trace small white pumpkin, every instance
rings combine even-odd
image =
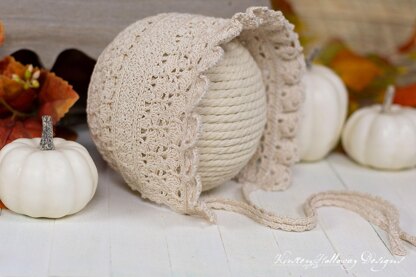
[[[394,88],[389,86],[385,100],[384,105],[377,105],[357,110],[348,120],[342,135],[342,143],[345,150],[350,157],[361,164],[378,169],[389,170],[398,170],[416,166],[416,110],[412,108],[408,108],[397,105],[392,105],[394,94]]]
[[[18,139],[5,146],[0,152],[0,198],[7,207],[14,212],[34,217],[59,218],[80,211],[93,198],[98,182],[98,173],[95,165],[87,150],[78,143],[58,138],[53,138],[52,119],[48,116],[42,117],[43,129],[42,138],[26,139]]]
[[[347,90],[342,80],[330,69],[321,65],[311,65],[313,54],[307,59],[307,71],[303,79],[303,83],[305,88],[305,100],[302,109],[302,118],[298,135],[298,141],[301,161],[316,161],[323,158],[335,147],[339,140],[346,117],[348,105],[348,95]]]

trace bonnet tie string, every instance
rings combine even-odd
[[[333,206],[343,208],[355,212],[373,224],[387,232],[392,254],[401,256],[406,255],[406,250],[402,241],[407,241],[416,247],[416,237],[404,232],[399,225],[399,213],[396,207],[389,202],[379,197],[364,193],[348,191],[327,191],[318,193],[311,196],[307,199],[303,206],[305,214],[304,217],[295,218],[279,215],[263,209],[252,202],[250,198],[250,193],[257,189],[252,184],[243,184],[243,194],[246,202],[222,198],[209,198],[205,200],[206,205],[210,208],[214,209],[231,211],[242,214],[261,224],[274,229],[280,229],[286,231],[291,231],[300,232],[313,229],[317,224],[317,215],[316,210],[321,207]]]

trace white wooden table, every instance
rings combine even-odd
[[[80,142],[87,147],[95,161],[100,173],[99,187],[91,203],[81,213],[58,220],[34,219],[15,214],[8,210],[2,210],[0,217],[0,276],[210,276],[396,276],[416,276],[416,249],[407,244],[409,254],[405,257],[395,257],[390,254],[385,233],[353,213],[337,208],[320,208],[319,213],[319,224],[316,229],[303,233],[285,232],[264,227],[238,214],[218,211],[218,225],[211,225],[201,219],[177,214],[168,209],[143,200],[126,186],[120,177],[105,165],[89,138],[86,127],[80,129]],[[310,194],[330,189],[350,189],[372,193],[383,197],[397,205],[401,213],[402,227],[408,232],[416,234],[416,170],[400,172],[380,172],[359,167],[340,154],[333,154],[326,160],[312,164],[299,164],[295,168],[293,185],[287,191],[270,193],[256,192],[254,196],[257,202],[267,208],[291,216],[303,215],[301,205]],[[225,194],[235,197],[241,197],[237,183],[230,183],[212,192]]]

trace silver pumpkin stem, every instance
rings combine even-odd
[[[395,88],[393,85],[389,85],[387,88],[384,99],[384,102],[382,108],[382,113],[389,113],[391,110],[391,108],[393,101],[395,93]]]
[[[307,56],[305,60],[306,65],[307,69],[310,69],[314,61],[321,51],[322,50],[318,47],[316,47],[312,49],[312,50]]]
[[[43,115],[45,116],[42,116],[42,135],[40,143],[40,149],[43,150],[55,150],[55,147],[53,141],[53,130],[52,117],[47,115]]]

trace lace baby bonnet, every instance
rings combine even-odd
[[[398,213],[394,206],[384,200],[365,194],[354,192],[329,192],[319,193],[309,198],[304,207],[306,216],[301,218],[289,218],[266,211],[254,204],[249,197],[252,191],[259,188],[266,190],[282,190],[291,184],[291,167],[297,160],[295,138],[299,117],[299,107],[302,102],[302,89],[300,82],[305,66],[301,47],[291,24],[278,12],[262,7],[253,7],[228,19],[222,19],[196,15],[171,13],[158,15],[140,20],[125,29],[110,43],[99,57],[91,79],[87,105],[88,121],[92,137],[99,151],[112,168],[119,172],[130,187],[140,192],[142,197],[167,206],[179,213],[202,216],[215,223],[214,209],[228,210],[243,214],[264,225],[288,231],[307,231],[316,226],[316,208],[323,206],[335,206],[347,208],[356,212],[388,232],[393,254],[401,255],[407,253],[400,239],[416,244],[416,239],[401,230],[398,221]],[[246,202],[222,198],[200,198],[201,192],[221,184],[234,177],[243,185],[243,192]],[[216,85],[221,85],[229,94],[236,93],[232,104],[228,105],[228,100],[208,90]],[[232,136],[236,118],[230,111],[236,111],[238,119],[247,115],[247,120],[241,123],[238,139],[224,136]],[[218,84],[214,82],[219,70],[228,74],[229,82]],[[218,117],[225,121],[233,119],[233,125],[217,124]],[[211,162],[219,155],[224,158],[220,164]],[[235,63],[242,65],[243,70],[235,70]],[[211,106],[215,106],[216,115],[205,113],[213,111]],[[213,128],[218,133],[208,133]],[[243,97],[240,88],[245,88]]]

